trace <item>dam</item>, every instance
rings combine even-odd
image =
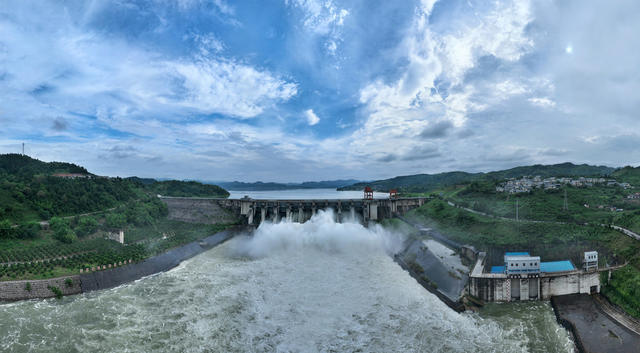
[[[365,224],[369,221],[376,221],[401,215],[424,204],[428,198],[423,197],[375,199],[371,198],[353,199],[255,199],[247,197],[236,199],[210,198],[188,198],[159,196],[161,200],[169,206],[170,217],[178,220],[193,221],[195,216],[202,222],[226,217],[230,218],[237,217],[249,225],[258,225],[266,221],[277,222],[284,220],[302,223],[308,220],[320,210],[332,210],[337,222],[341,222],[347,219],[359,219]]]
[[[550,304],[545,302],[522,302],[522,310],[505,311],[499,306],[489,306],[478,313],[455,313],[394,262],[392,256],[402,248],[402,237],[377,225],[365,227],[358,222],[337,223],[331,212],[319,211],[306,223],[282,221],[278,223],[263,222],[250,234],[239,235],[184,262],[171,270],[117,287],[64,298],[60,300],[26,301],[0,305],[0,351],[15,352],[220,352],[395,352],[573,352],[573,342],[569,333],[557,324]]]

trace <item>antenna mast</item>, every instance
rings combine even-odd
[[[22,153],[23,157],[25,155],[24,148],[25,150],[25,145],[23,141],[22,146]]]

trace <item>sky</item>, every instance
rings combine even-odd
[[[6,0],[0,8],[0,153],[19,153],[24,142],[26,154],[45,161],[65,161],[80,164],[96,174],[219,181],[308,181],[350,178],[367,180],[412,174],[460,170],[472,172],[498,170],[522,165],[570,162],[614,166],[640,165],[640,20],[640,1],[603,1],[508,1],[246,0],[52,1]]]

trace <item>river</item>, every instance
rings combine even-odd
[[[357,352],[573,352],[573,345],[566,330],[559,326],[548,303],[497,304],[488,306],[479,313],[456,313],[423,288],[394,262],[389,255],[401,249],[402,235],[390,233],[377,225],[366,228],[356,223],[335,223],[330,213],[320,212],[307,223],[263,223],[252,237],[240,236],[183,263],[173,270],[112,289],[84,294],[61,299],[27,301],[0,305],[0,352]]]

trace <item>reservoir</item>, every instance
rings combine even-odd
[[[292,189],[290,190],[254,191],[245,191],[229,190],[230,195],[229,198],[234,199],[241,198],[245,196],[255,199],[271,199],[294,200],[323,199],[363,199],[363,191],[338,191],[335,189]],[[374,192],[374,198],[389,198],[389,193]]]
[[[478,313],[456,313],[423,288],[393,261],[391,255],[402,248],[403,235],[388,232],[377,225],[366,228],[357,223],[335,223],[330,213],[320,212],[306,223],[262,223],[253,236],[240,236],[183,263],[175,269],[109,290],[98,291],[60,299],[25,301],[0,305],[0,352],[360,352],[572,352],[574,348],[568,332],[556,323],[552,308],[545,302],[488,305]]]

